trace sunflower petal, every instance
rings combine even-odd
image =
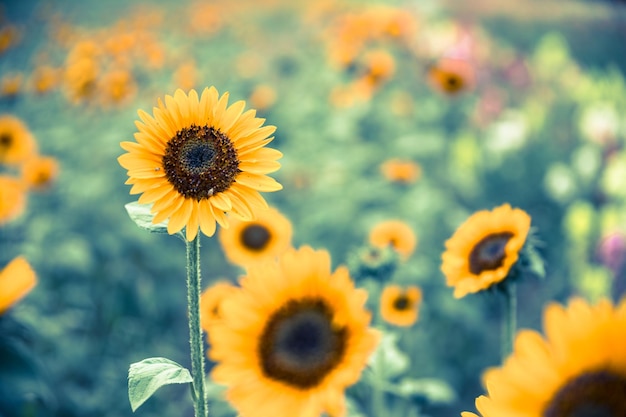
[[[275,191],[281,190],[283,188],[281,184],[275,181],[273,178],[262,175],[253,174],[251,173],[243,172],[236,176],[235,181],[250,188],[260,191],[270,192]]]

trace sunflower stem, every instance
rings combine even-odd
[[[502,329],[502,362],[504,363],[505,359],[513,352],[513,348],[517,324],[517,297],[516,284],[510,280],[505,287],[503,292],[504,298],[504,317]]]
[[[204,372],[204,349],[202,337],[202,332],[200,324],[200,306],[201,284],[200,261],[200,234],[198,234],[192,242],[186,241],[187,265],[188,314],[190,337],[191,363],[191,370],[193,381],[192,391],[194,402],[195,417],[207,417],[208,413],[205,389]]]

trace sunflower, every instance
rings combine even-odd
[[[531,219],[527,213],[520,209],[512,209],[508,203],[489,211],[483,210],[475,213],[464,223],[457,230],[451,238],[445,242],[446,250],[443,254],[441,269],[446,278],[448,286],[454,287],[454,297],[459,298],[469,293],[476,293],[502,281],[507,277],[511,268],[518,260],[519,254],[526,241],[530,229]]]
[[[6,114],[0,116],[0,164],[19,165],[36,152],[36,143],[31,133],[25,124],[19,118]]]
[[[444,58],[428,69],[428,78],[432,86],[443,93],[449,95],[455,95],[470,88],[474,83],[475,74],[473,65],[469,61],[462,59],[448,58]]]
[[[544,313],[545,338],[535,331],[525,330],[519,332],[515,342],[515,349],[502,367],[488,370],[483,377],[488,394],[477,398],[476,407],[483,417],[509,416],[514,417],[567,417],[571,416],[618,417],[626,416],[626,324],[626,297],[616,306],[606,299],[592,306],[580,298],[575,298],[565,307],[555,303],[549,304]],[[463,417],[476,417],[474,413],[464,412]]]
[[[333,417],[345,415],[344,389],[358,380],[368,358],[377,345],[379,334],[369,327],[370,315],[364,308],[367,294],[364,290],[355,288],[347,269],[342,266],[332,272],[329,252],[303,247],[298,250],[290,249],[276,261],[249,268],[245,277],[240,281],[243,289],[222,302],[223,319],[213,327],[210,336],[212,347],[208,355],[217,363],[211,374],[215,381],[228,386],[227,398],[241,414],[250,417],[280,415],[296,415],[302,417],[316,417],[325,412]]]
[[[395,285],[388,285],[383,290],[380,300],[380,312],[383,319],[391,324],[399,326],[411,326],[417,321],[419,305],[422,299],[422,291],[416,286],[410,286],[405,288]]]
[[[213,323],[221,318],[220,307],[221,302],[227,297],[237,291],[237,287],[226,281],[221,280],[216,282],[202,293],[200,303],[200,311],[202,328],[206,331],[208,331]]]
[[[369,235],[369,242],[374,246],[380,248],[390,246],[404,259],[408,258],[413,252],[417,244],[417,238],[411,227],[405,222],[398,220],[387,220],[379,223],[372,228]]]
[[[419,164],[409,160],[393,159],[389,159],[380,165],[380,170],[384,177],[389,181],[408,184],[413,183],[421,177],[421,168]]]
[[[0,175],[0,225],[13,220],[23,213],[26,205],[26,199],[27,199],[24,187],[20,181],[12,177],[8,176]]]
[[[0,314],[3,313],[32,290],[36,284],[37,280],[36,275],[26,260],[22,257],[16,257],[0,272]]]
[[[220,229],[219,240],[227,258],[233,263],[245,267],[252,264],[275,258],[291,246],[292,226],[289,220],[275,208],[259,211],[257,218],[252,221],[247,221],[231,219],[229,229]]]
[[[143,111],[138,111],[141,121],[136,122],[139,132],[134,135],[137,142],[122,142],[120,146],[128,152],[118,158],[119,163],[128,170],[127,184],[132,184],[131,194],[143,193],[139,198],[139,203],[153,203],[154,224],[169,219],[168,231],[171,235],[186,227],[187,240],[194,240],[199,228],[205,235],[211,236],[215,233],[216,221],[223,227],[228,227],[227,211],[247,220],[252,220],[258,208],[267,208],[267,204],[258,191],[279,191],[283,186],[264,174],[276,171],[281,166],[277,161],[282,155],[279,151],[265,147],[274,137],[269,137],[275,130],[275,126],[262,126],[264,119],[256,118],[254,109],[243,112],[245,104],[242,100],[228,106],[228,92],[220,98],[216,89],[212,87],[204,90],[200,98],[194,89],[187,94],[178,89],[173,96],[165,95],[165,104],[159,99],[157,108],[153,109],[154,118]]]
[[[56,159],[52,157],[43,157],[39,156],[30,159],[21,166],[21,177],[26,185],[35,189],[40,190],[47,189],[58,175],[58,163]]]

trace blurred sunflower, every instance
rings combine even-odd
[[[420,165],[412,161],[396,159],[389,159],[380,165],[380,171],[386,179],[393,182],[406,183],[414,183],[421,175],[421,169]]]
[[[387,220],[379,223],[372,228],[369,235],[369,241],[371,245],[381,248],[391,246],[403,259],[407,259],[413,252],[417,244],[417,238],[411,227],[405,222],[398,220]]]
[[[68,97],[72,103],[77,104],[84,100],[92,99],[98,89],[98,80],[101,71],[98,63],[94,58],[88,57],[83,57],[67,63],[64,72],[64,80]]]
[[[23,184],[18,180],[10,176],[0,175],[0,225],[13,220],[23,213],[26,205],[26,195]]]
[[[23,74],[19,73],[4,75],[0,81],[0,96],[7,98],[13,98],[17,96],[21,92],[23,83]]]
[[[275,208],[259,211],[257,218],[252,221],[247,221],[231,219],[229,229],[219,229],[219,240],[227,258],[233,263],[245,267],[260,262],[273,259],[291,246],[292,226],[289,220]]]
[[[544,324],[545,338],[535,331],[527,330],[520,331],[516,338],[514,351],[502,367],[488,370],[483,377],[488,394],[477,398],[476,407],[483,417],[499,417],[503,416],[530,417],[542,416],[549,417],[583,416],[598,417],[620,417],[626,415],[626,309],[626,297],[615,307],[609,300],[604,300],[593,306],[578,298],[570,301],[567,307],[554,303],[550,304],[544,312]],[[462,417],[476,417],[475,413],[463,412]]]
[[[243,111],[246,102],[240,101],[228,106],[228,92],[220,98],[216,89],[212,87],[204,90],[200,98],[194,89],[187,94],[178,89],[173,96],[165,95],[165,104],[159,99],[157,108],[153,109],[154,118],[142,110],[138,112],[141,121],[135,122],[139,132],[134,135],[137,142],[122,142],[120,146],[128,152],[118,158],[120,165],[128,170],[127,184],[132,184],[131,194],[143,193],[139,198],[139,203],[145,204],[152,203],[153,223],[159,223],[169,218],[168,231],[171,235],[186,227],[186,238],[193,241],[199,229],[208,237],[215,233],[216,221],[223,227],[228,227],[227,211],[247,220],[252,220],[259,208],[267,209],[267,204],[258,191],[277,191],[283,187],[265,174],[278,170],[281,165],[277,161],[282,155],[279,151],[265,147],[274,137],[269,137],[275,130],[275,126],[262,126],[264,119],[255,117],[255,110]]]
[[[504,280],[512,267],[518,259],[519,254],[526,241],[530,229],[531,219],[527,213],[520,209],[512,209],[508,203],[489,211],[483,210],[475,213],[458,228],[451,238],[445,242],[446,251],[443,253],[441,269],[446,278],[447,285],[454,287],[454,297],[459,298],[469,293],[474,293],[485,289]]]
[[[226,397],[242,415],[249,417],[280,415],[296,415],[302,417],[317,417],[324,412],[331,416],[345,415],[344,389],[358,380],[368,358],[377,345],[379,334],[369,327],[370,314],[363,308],[368,294],[363,290],[355,288],[346,268],[341,266],[331,273],[331,261],[328,252],[304,247],[297,250],[291,249],[274,262],[248,269],[248,275],[241,280],[242,290],[225,300],[222,305],[223,319],[212,328],[210,357],[218,362],[211,374],[215,381],[228,386]]]
[[[58,163],[56,159],[52,157],[46,157],[39,156],[28,159],[21,167],[21,178],[27,186],[39,190],[45,189],[51,185],[58,175]]]
[[[30,292],[35,286],[37,282],[36,274],[26,260],[22,257],[15,258],[0,271],[0,315],[8,309]]]
[[[220,305],[224,299],[237,291],[237,287],[226,281],[218,281],[202,292],[200,303],[201,327],[206,331],[208,331],[213,323],[221,318]]]
[[[44,94],[48,92],[57,87],[60,81],[60,77],[61,73],[59,69],[46,65],[39,65],[33,72],[31,80],[32,87],[37,94]]]
[[[473,65],[467,60],[451,58],[443,58],[428,69],[428,78],[432,86],[437,90],[448,95],[455,95],[470,88],[474,83],[475,74]]]
[[[25,124],[18,118],[8,114],[0,115],[0,164],[19,165],[36,152],[36,143],[31,133]]]
[[[417,321],[419,305],[422,299],[422,292],[417,286],[410,286],[404,289],[396,285],[388,285],[383,290],[380,300],[380,312],[383,319],[388,323],[399,326],[411,326]]]
[[[383,49],[376,49],[367,52],[364,57],[366,69],[365,78],[370,84],[373,87],[378,87],[392,77],[395,71],[396,66],[394,57],[390,53]]]

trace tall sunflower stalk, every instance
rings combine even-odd
[[[190,339],[191,363],[191,372],[193,381],[192,392],[194,401],[195,417],[207,417],[208,411],[204,377],[205,373],[204,362],[204,349],[200,319],[200,298],[202,289],[201,282],[200,257],[200,235],[197,235],[192,242],[186,241],[188,314]]]
[[[128,152],[117,158],[120,165],[128,170],[127,184],[132,184],[130,194],[141,194],[137,202],[126,205],[130,216],[137,225],[152,232],[176,235],[186,242],[188,305],[191,359],[191,372],[175,362],[165,358],[149,358],[131,365],[129,372],[129,398],[133,411],[143,404],[160,386],[176,383],[190,383],[196,417],[206,417],[208,413],[205,385],[204,349],[200,319],[201,277],[200,268],[200,231],[207,236],[213,236],[217,226],[229,227],[228,212],[244,220],[256,218],[256,212],[269,207],[260,193],[280,190],[282,186],[266,174],[276,171],[281,167],[277,161],[282,155],[279,151],[265,147],[273,138],[274,126],[262,126],[265,119],[257,118],[255,110],[244,111],[245,104],[242,100],[228,106],[228,92],[221,96],[215,88],[206,88],[199,96],[194,89],[186,93],[178,89],[174,95],[158,101],[152,116],[141,110],[136,125],[139,131],[135,135],[136,142],[122,142],[121,147]]]
[[[501,354],[502,362],[512,353],[517,326],[517,291],[515,282],[513,281],[507,283],[503,291],[503,304],[504,316],[502,322],[502,339],[501,343],[502,349]]]

